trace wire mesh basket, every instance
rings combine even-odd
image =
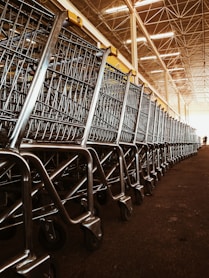
[[[126,90],[128,75],[122,72],[111,65],[110,64],[106,64],[105,72],[104,73],[102,83],[100,90],[99,97],[96,107],[95,112],[88,139],[89,141],[98,142],[104,142],[113,143],[117,141],[118,132],[124,100]]]
[[[0,24],[1,28],[0,37],[0,121],[0,131],[5,137],[5,142],[10,135],[16,123],[23,106],[30,85],[33,79],[35,70],[44,50],[45,44],[51,31],[54,19],[54,15],[35,2],[29,1],[10,1],[12,0],[0,3]]]

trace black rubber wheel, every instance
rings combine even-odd
[[[119,203],[120,211],[121,220],[124,221],[128,221],[130,218],[131,214],[129,210],[125,204],[121,203]]]
[[[96,194],[96,196],[97,200],[100,205],[105,205],[106,204],[108,200],[108,196],[106,195],[108,195],[106,190],[101,190],[103,191],[98,191]]]
[[[90,230],[86,228],[83,228],[84,234],[84,244],[87,250],[90,251],[94,251],[98,249],[100,247],[103,235],[102,236],[100,239],[96,237],[94,233]]]
[[[160,181],[162,177],[162,175],[160,171],[157,171],[158,182],[159,181]]]
[[[51,262],[48,274],[46,275],[49,275],[45,277],[49,278],[56,278],[57,277],[56,272],[56,268],[54,264],[52,263]]]
[[[135,201],[136,205],[141,205],[143,202],[144,195],[143,194],[141,191],[142,190],[134,189],[135,197]]]
[[[53,221],[54,229],[54,234],[47,233],[43,227],[40,228],[38,237],[41,244],[47,251],[55,251],[61,249],[64,245],[66,241],[66,237],[67,238],[65,229],[60,223],[54,222]]]
[[[152,196],[153,192],[153,186],[151,181],[146,181],[145,184],[144,188],[144,192],[146,196]]]

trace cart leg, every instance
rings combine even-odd
[[[146,196],[151,196],[153,193],[154,186],[154,182],[153,178],[152,178],[148,176],[149,177],[145,177],[145,181],[144,190]]]
[[[41,226],[39,232],[39,240],[42,246],[48,251],[53,251],[61,249],[64,245],[66,241],[66,232],[63,226],[59,223],[58,222],[51,219],[45,219],[43,218],[39,221],[41,221]]]
[[[96,217],[92,216],[94,217],[89,217],[82,222],[81,227],[83,229],[84,233],[84,241],[85,245],[88,250],[93,251],[99,248],[101,242],[103,237],[103,234],[101,225],[101,221],[99,217]]]
[[[124,196],[119,199],[119,203],[121,218],[124,221],[130,220],[129,219],[131,215],[133,210],[131,197],[129,196]]]
[[[144,186],[142,185],[137,185],[134,189],[135,197],[135,201],[137,205],[141,205],[143,201],[144,197]]]

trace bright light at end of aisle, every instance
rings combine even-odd
[[[196,131],[197,135],[201,137],[201,139],[205,136],[207,136],[209,139],[209,115],[202,114],[196,115],[198,114],[193,114],[195,115],[190,115],[190,125],[196,129]]]

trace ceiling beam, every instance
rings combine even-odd
[[[160,63],[164,71],[167,73],[166,76],[171,82],[177,94],[179,100],[179,97],[184,103],[185,105],[185,102],[177,87],[172,78],[168,69],[165,64],[161,58],[159,53],[152,40],[151,39],[149,34],[143,22],[138,14],[137,10],[133,6],[132,2],[129,0],[124,0],[124,1],[128,8],[131,14],[132,14],[136,17],[136,21],[138,24],[145,37],[146,38],[148,43],[151,47],[153,51]],[[178,108],[178,113],[180,116],[180,112]],[[170,94],[168,93],[170,92],[166,92],[166,95]]]

